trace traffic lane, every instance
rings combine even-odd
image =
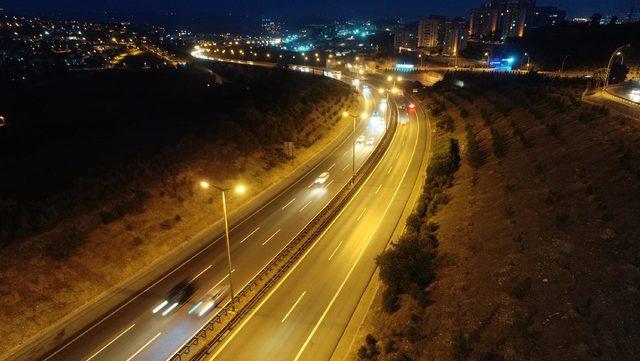
[[[76,358],[88,355],[93,351],[99,349],[106,343],[112,341],[111,336],[118,335],[124,327],[128,327],[128,323],[138,315],[146,313],[158,300],[162,299],[176,283],[193,275],[214,255],[225,253],[221,236],[216,239],[214,246],[209,248],[195,259],[185,264],[164,280],[142,294],[123,309],[108,317],[97,327],[91,330],[78,340],[80,345],[78,352],[68,353],[64,350],[72,350],[72,348],[66,348],[61,352],[51,359],[67,360],[69,357]],[[261,223],[266,216],[276,214],[277,210],[282,208],[285,204],[281,205],[288,195],[283,194],[253,215],[251,219],[258,219]],[[231,231],[231,238],[242,240],[257,228],[251,228],[255,225],[249,219]],[[307,192],[307,182],[314,180],[317,175],[312,171],[291,187],[287,193],[294,192]],[[320,170],[326,164],[338,157],[342,148],[351,149],[351,143],[346,140],[325,161],[321,162],[316,169]],[[139,328],[135,328],[120,337],[119,342],[132,336]],[[290,227],[300,226],[305,219],[298,215],[294,215],[296,220],[301,220],[298,224],[286,224]],[[224,256],[213,262],[220,265],[225,263]],[[358,129],[366,132],[366,124],[361,124]],[[316,205],[315,210],[321,209],[326,202]],[[307,218],[313,218],[312,212],[306,212]],[[350,176],[350,171],[344,176],[347,180]],[[333,174],[340,175],[340,171]],[[236,255],[237,249],[233,248]]]
[[[371,232],[371,223],[377,221],[387,208],[389,194],[394,187],[387,187],[374,198],[357,196],[358,202],[352,202],[349,206],[350,211],[342,215],[318,241],[317,245],[300,266],[261,307],[253,318],[220,353],[216,359],[269,359],[269,355],[277,355],[275,359],[281,358],[293,359],[295,348],[304,342],[305,332],[293,329],[301,327],[308,330],[313,325],[313,320],[320,317],[322,309],[314,306],[322,305],[327,296],[335,289],[334,275],[346,274],[346,268],[351,267],[358,257],[358,249],[368,249],[362,241],[364,235]],[[405,168],[401,166],[395,167],[396,171],[389,175],[383,170],[395,161],[392,157],[381,163],[383,172],[378,172],[378,178],[373,177],[368,180],[373,182],[366,186],[366,192],[371,193],[378,182],[391,179],[392,183],[399,182],[398,178]],[[381,248],[372,250],[371,258],[385,246],[390,234],[381,237]],[[286,328],[278,323],[278,316],[283,313],[286,323],[295,325]],[[410,193],[418,171],[416,170],[413,180],[407,182],[405,193]],[[293,299],[304,296],[292,309],[286,310]],[[400,214],[406,201],[395,202]],[[400,159],[399,165],[406,164],[407,159]],[[255,335],[262,335],[266,337],[263,342]],[[360,221],[364,210],[367,215]],[[375,265],[371,262],[371,273]],[[391,146],[390,153],[396,150]],[[252,352],[259,349],[260,353]]]

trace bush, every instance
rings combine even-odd
[[[479,169],[485,162],[484,157],[484,153],[481,147],[480,141],[477,139],[473,133],[473,129],[467,129],[466,138],[467,145],[466,154],[466,159],[470,166],[475,169]]]
[[[406,223],[407,229],[407,233],[418,233],[423,222],[423,220],[421,216],[415,212],[413,212],[407,218]]]
[[[414,285],[424,289],[432,282],[435,276],[434,262],[435,256],[435,251],[429,239],[426,239],[414,234],[402,235],[399,240],[375,259],[380,269],[380,278],[388,287],[401,293],[409,294]]]
[[[452,138],[448,139],[439,138],[436,142],[434,149],[434,153],[431,159],[431,161],[427,169],[427,174],[433,177],[437,177],[449,175],[453,173],[458,169],[460,160],[458,140]]]
[[[67,227],[58,233],[52,236],[48,241],[45,247],[45,253],[52,258],[60,261],[67,258],[79,247],[86,243],[87,239],[87,234],[79,228],[75,226]]]

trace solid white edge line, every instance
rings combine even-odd
[[[192,278],[190,282],[193,282],[194,281],[199,277],[213,266],[212,264],[211,264],[202,271],[196,275],[196,276]]]
[[[84,361],[89,361],[99,354],[101,352],[108,347],[118,339],[136,325],[135,324],[135,323],[133,324],[123,331],[117,336],[104,346],[101,348],[91,356]]]
[[[340,242],[335,249],[331,254],[329,258],[328,257],[328,261],[330,261],[337,251],[342,244],[343,242],[344,241],[340,241]]]
[[[274,234],[269,237],[266,241],[262,243],[263,247],[265,245],[274,237],[279,233],[281,229],[278,229]]]
[[[298,211],[299,213],[303,211],[313,200],[311,200],[306,204]]]
[[[292,203],[296,200],[296,197],[295,197],[292,199],[281,208],[281,210],[284,210],[285,209]]]
[[[299,297],[293,305],[286,314],[281,321],[282,324],[287,318],[306,293],[306,291],[304,291]]]
[[[356,220],[356,221],[360,221],[360,220],[366,211],[368,209],[365,207],[361,213]]]
[[[242,244],[244,242],[250,237],[258,231],[261,227],[258,227],[248,235],[242,239],[239,243]]]
[[[132,359],[143,350],[152,342],[158,337],[161,335],[161,332],[160,332],[150,340],[131,356],[125,361],[129,361]]]

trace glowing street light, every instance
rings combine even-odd
[[[613,59],[615,56],[619,56],[622,55],[622,50],[627,47],[630,47],[630,44],[626,44],[622,46],[615,50],[610,58],[607,68],[606,76],[602,90],[604,91],[609,84],[609,81]]]
[[[231,301],[234,297],[234,294],[231,273],[232,273],[232,266],[230,248],[230,244],[228,222],[227,210],[226,205],[226,192],[233,189],[236,193],[241,194],[246,193],[246,187],[243,185],[237,185],[232,188],[224,188],[213,185],[206,180],[201,180],[199,183],[200,188],[204,190],[208,190],[212,187],[220,191],[222,195],[223,215],[224,215],[225,233],[227,254],[228,268],[228,277],[229,281],[230,293]]]

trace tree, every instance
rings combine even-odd
[[[610,78],[609,80],[611,84],[622,82],[625,80],[627,75],[629,71],[629,69],[626,65],[619,63],[615,63],[611,65]]]
[[[415,287],[426,288],[433,280],[435,276],[434,270],[435,266],[434,262],[435,254],[434,243],[430,237],[420,237],[415,234],[408,234],[401,237],[392,247],[381,254],[376,259],[377,263],[380,268],[380,278],[389,288],[395,290],[399,293],[404,293],[409,294]]]

